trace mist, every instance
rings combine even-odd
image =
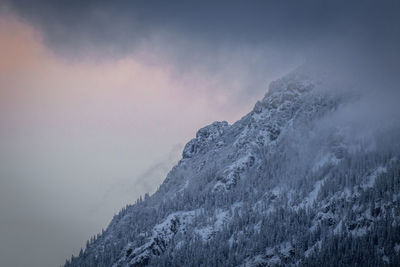
[[[349,129],[347,136],[354,139],[359,132],[370,137],[385,132],[395,140],[399,124],[400,34],[399,3],[395,1],[338,1],[326,3],[320,1],[244,2],[194,3],[175,1],[167,4],[161,1],[84,1],[5,1],[0,3],[0,146],[1,222],[0,231],[4,237],[0,243],[2,263],[7,266],[52,266],[63,263],[64,259],[77,252],[89,237],[101,231],[120,208],[135,201],[141,195],[154,192],[180,157],[184,144],[193,137],[198,129],[214,121],[226,120],[232,123],[246,114],[267,91],[270,82],[300,67],[325,79],[327,93],[346,92],[355,100],[333,116],[337,125]],[[53,258],[43,259],[50,249],[54,249]],[[22,249],[26,254],[16,262]]]

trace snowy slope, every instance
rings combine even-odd
[[[344,90],[326,90],[329,86],[321,75],[311,74],[304,69],[300,69],[270,84],[266,97],[256,103],[252,111],[230,126],[227,122],[215,122],[199,130],[195,138],[188,142],[183,151],[181,160],[169,173],[157,192],[134,205],[129,205],[116,215],[104,233],[91,241],[81,255],[67,262],[66,266],[262,266],[295,264],[308,266],[330,261],[332,266],[361,264],[374,266],[384,264],[400,264],[400,152],[398,139],[390,147],[384,144],[389,139],[377,135],[374,148],[368,145],[371,141],[347,132],[350,126],[333,119],[343,107],[351,105],[359,99],[357,95],[348,93]],[[398,136],[389,129],[383,134]]]

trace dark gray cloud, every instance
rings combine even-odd
[[[6,0],[6,5],[16,12],[22,17],[38,25],[43,30],[51,44],[62,47],[72,47],[87,42],[93,42],[97,48],[99,45],[129,47],[154,33],[176,33],[178,38],[187,38],[214,44],[228,42],[280,45],[286,48],[297,48],[301,45],[308,45],[324,37],[333,35],[344,38],[360,38],[364,35],[370,33],[388,37],[397,28],[399,1],[254,1],[250,2],[244,1],[61,1],[46,1]]]
[[[179,39],[189,39],[206,43],[210,46],[217,45],[223,45],[227,42],[234,42],[238,44],[267,44],[284,48],[298,49],[300,45],[308,45],[322,36],[334,31],[342,32],[346,26],[343,22],[351,20],[365,20],[369,14],[368,2],[353,2],[349,3],[337,1],[326,2],[318,1],[254,1],[250,3],[246,1],[83,1],[38,1],[34,4],[30,1],[9,1],[8,5],[22,17],[39,26],[44,32],[49,43],[59,48],[65,49],[94,43],[96,47],[115,47],[120,51],[128,49],[144,39],[150,38],[152,34],[174,34]]]
[[[245,68],[254,81],[269,69],[288,70],[294,64],[299,62],[293,59],[304,58],[310,61],[345,67],[362,73],[356,75],[366,75],[360,71],[378,71],[383,81],[396,76],[399,62],[400,32],[400,1],[225,1],[47,1],[5,0],[6,7],[41,30],[48,46],[58,53],[72,58],[90,54],[105,57],[121,57],[145,46],[158,55],[163,55],[173,61],[178,73],[200,68],[206,69],[208,73],[218,73],[226,67],[243,64],[241,71]],[[226,55],[246,54],[250,51],[258,51],[252,61],[240,59],[236,62],[229,61]],[[259,83],[252,82],[248,87],[259,86],[266,81],[262,79]]]

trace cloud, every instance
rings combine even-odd
[[[170,155],[171,145],[188,141],[194,136],[197,129],[216,120],[228,120],[232,122],[250,110],[256,99],[263,95],[268,81],[279,75],[284,68],[273,70],[266,78],[259,74],[257,82],[251,82],[251,72],[257,69],[261,61],[257,56],[261,53],[271,53],[263,50],[238,49],[233,57],[228,50],[220,50],[218,64],[213,65],[213,69],[206,67],[213,62],[212,53],[196,67],[187,69],[176,61],[155,42],[144,43],[134,51],[119,57],[95,57],[69,58],[50,48],[42,31],[22,18],[4,10],[0,17],[0,131],[0,210],[7,219],[0,222],[0,230],[4,233],[13,224],[13,230],[6,237],[19,241],[27,232],[44,233],[51,228],[56,233],[40,239],[34,234],[26,246],[35,246],[35,250],[26,250],[26,255],[18,261],[14,260],[18,244],[4,248],[1,257],[6,264],[43,266],[41,259],[33,256],[40,255],[51,244],[57,252],[48,257],[48,266],[58,264],[84,244],[87,237],[100,231],[120,208],[135,201],[138,196],[155,189],[172,166],[176,155]],[[20,228],[20,221],[32,226]],[[226,67],[225,62],[230,62],[230,67]],[[260,89],[249,89],[250,85]],[[255,90],[251,96],[248,90]],[[9,243],[3,239],[2,244]]]
[[[55,256],[47,264],[54,266],[85,242],[88,235],[98,233],[118,209],[147,191],[154,190],[171,164],[169,153],[172,144],[182,143],[193,137],[197,129],[215,120],[234,121],[244,115],[265,92],[267,84],[305,61],[314,69],[332,73],[331,90],[356,88],[355,92],[369,92],[357,113],[350,108],[337,115],[340,122],[352,114],[348,124],[360,120],[367,121],[369,116],[384,106],[388,111],[372,117],[369,126],[385,117],[398,115],[399,53],[399,1],[330,1],[286,1],[218,2],[90,1],[40,1],[6,0],[1,3],[0,29],[0,209],[6,220],[1,220],[0,232],[10,242],[1,241],[0,257],[16,264],[44,265],[35,255]],[[21,242],[27,245],[21,262],[15,262]],[[48,247],[54,248],[59,254],[46,252]],[[53,235],[46,235],[51,227]]]
[[[335,71],[341,71],[342,77],[346,73],[366,78],[371,72],[381,80],[391,81],[397,74],[399,58],[398,47],[400,46],[399,17],[400,5],[399,1],[332,1],[328,3],[314,0],[302,1],[254,1],[250,4],[245,1],[229,1],[190,3],[183,1],[112,1],[87,1],[83,4],[79,1],[37,1],[34,6],[29,0],[4,1],[6,9],[37,28],[42,34],[43,42],[55,53],[71,60],[82,60],[82,58],[95,58],[99,60],[125,58],[129,54],[144,55],[145,61],[157,65],[167,62],[170,73],[178,77],[204,76],[208,87],[214,87],[214,91],[235,95],[234,101],[242,101],[247,97],[262,95],[267,85],[272,79],[281,75],[305,61],[324,68],[330,65]],[[186,90],[192,92],[197,91],[197,86],[186,86]]]
[[[183,146],[182,144],[176,144],[171,149],[169,153],[158,159],[134,179],[131,178],[131,177],[119,180],[112,184],[104,194],[102,200],[98,203],[96,203],[91,212],[95,213],[104,206],[107,201],[115,195],[124,195],[128,196],[132,195],[132,192],[142,192],[140,195],[143,197],[146,193],[150,194],[150,195],[154,193],[156,189],[153,185],[160,185],[171,168],[171,166],[175,165],[181,157]],[[129,197],[130,200],[134,201],[133,197]],[[125,204],[133,204],[133,202]],[[134,196],[137,197],[137,194]]]
[[[252,104],[251,99],[240,100],[241,77],[223,82],[227,74],[216,75],[206,71],[190,71],[181,76],[168,57],[150,52],[146,47],[123,57],[111,58],[71,60],[60,56],[45,45],[42,32],[11,14],[2,13],[0,20],[0,132],[0,209],[6,220],[0,220],[0,231],[8,238],[2,240],[1,257],[4,265],[30,265],[43,266],[43,260],[34,256],[43,254],[49,244],[58,252],[51,255],[46,254],[48,266],[58,264],[84,244],[86,238],[104,228],[115,212],[141,195],[156,188],[174,162],[168,155],[172,144],[185,142],[193,137],[197,129],[215,120],[227,119],[233,121],[250,109]],[[22,240],[22,235],[32,238],[26,244],[36,249],[25,249],[25,256],[15,261],[18,245],[14,240]],[[126,185],[122,189],[117,187],[116,194],[106,195],[114,184]],[[33,231],[44,235],[40,238],[36,235],[28,235]],[[58,234],[45,235],[49,229]],[[19,222],[24,222],[32,227],[21,226]],[[100,203],[104,203],[100,209],[93,209]],[[226,86],[231,89],[231,93],[225,90]],[[3,247],[11,242],[13,246]]]

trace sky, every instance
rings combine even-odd
[[[337,71],[338,76],[356,78],[364,81],[362,87],[379,87],[389,95],[398,97],[400,30],[398,1],[130,1],[42,1],[2,0],[0,7],[0,266],[58,266],[83,246],[89,237],[100,232],[123,206],[133,203],[141,195],[154,192],[162,182],[170,168],[179,160],[184,144],[194,137],[197,129],[218,120],[232,123],[251,110],[256,101],[267,92],[268,83],[304,64]]]

